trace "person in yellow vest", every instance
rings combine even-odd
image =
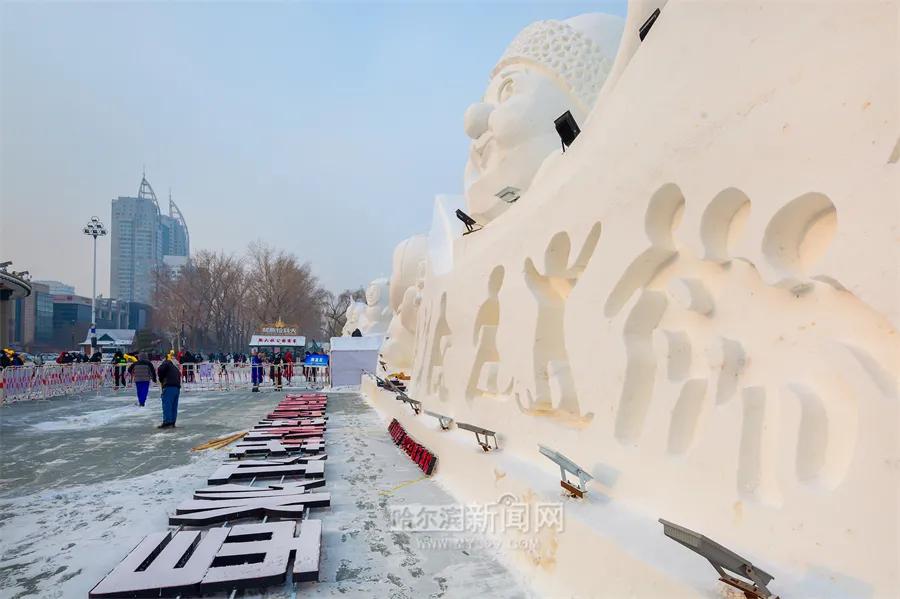
[[[124,354],[121,350],[116,350],[112,360],[114,375],[114,390],[118,390],[120,386],[125,386],[125,374],[126,362]]]

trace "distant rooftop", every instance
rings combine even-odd
[[[98,346],[111,345],[126,347],[132,345],[136,332],[134,329],[101,329],[97,328],[96,333]],[[80,345],[91,345],[90,332],[89,330],[84,342]]]

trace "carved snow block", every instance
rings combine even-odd
[[[302,519],[306,509],[318,507],[328,507],[330,503],[330,493],[295,493],[272,497],[244,497],[229,499],[194,499],[183,502],[176,507],[176,515],[169,517],[169,525],[204,526],[245,518],[260,518]]]
[[[291,578],[296,581],[317,580],[321,548],[321,521],[307,520],[300,523],[300,534],[295,536],[297,523],[290,521],[239,525],[229,528],[214,528],[201,537],[200,531],[161,532],[149,535],[117,566],[89,592],[91,598],[131,597],[190,596],[221,590],[264,586],[284,582],[292,554],[295,560]]]
[[[315,458],[324,458],[323,454],[318,456],[300,457],[278,460],[246,460],[223,463],[211,476],[208,480],[209,485],[225,484],[233,480],[252,478],[262,479],[269,478],[291,477],[324,478],[324,460]]]

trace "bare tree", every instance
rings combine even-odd
[[[322,319],[320,295],[321,291],[317,279],[313,274],[308,263],[300,263],[296,256],[274,248],[261,242],[256,242],[250,245],[248,252],[250,267],[250,288],[254,296],[257,318],[262,322],[272,322],[279,320],[298,324],[301,333],[311,338],[322,337]]]
[[[337,317],[339,335],[344,311],[351,298],[365,297],[362,289],[345,291],[336,298],[320,286],[308,263],[301,263],[296,256],[258,242],[249,246],[246,256],[206,251],[198,251],[177,277],[164,269],[156,274],[156,326],[175,347],[203,351],[239,351],[246,346],[252,333],[262,324],[271,324],[279,320],[298,325],[301,333],[311,339],[321,339],[323,335],[330,336]]]

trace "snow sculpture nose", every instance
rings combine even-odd
[[[464,115],[464,129],[466,134],[473,140],[478,138],[487,130],[489,118],[493,110],[493,106],[482,102],[478,102],[469,106]]]

